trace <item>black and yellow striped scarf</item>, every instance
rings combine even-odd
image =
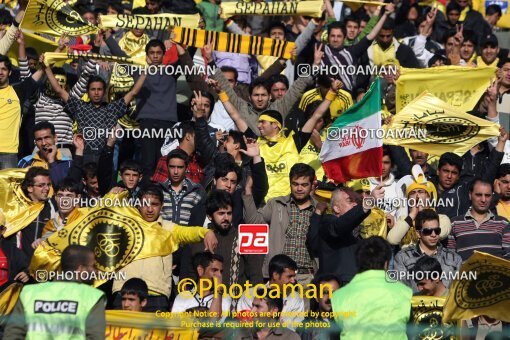
[[[224,52],[258,55],[263,55],[277,57],[287,59],[291,59],[291,52],[295,45],[292,41],[278,40],[256,36],[241,35],[228,33],[194,29],[179,27],[174,27],[172,31],[175,35],[174,41],[188,46],[192,46],[198,48],[203,48],[210,40],[215,42],[212,50]]]

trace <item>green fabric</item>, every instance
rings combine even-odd
[[[356,275],[351,282],[334,293],[332,299],[332,308],[335,316],[335,320],[342,330],[341,335],[341,340],[358,339],[382,339],[403,340],[407,339],[406,326],[410,316],[411,308],[412,289],[399,282],[387,282],[385,270],[369,270]]]
[[[360,33],[354,40],[350,40],[346,38],[344,42],[344,46],[349,46],[353,45],[357,43],[366,36],[370,33],[377,23],[379,19],[379,17],[377,16],[373,16],[367,23],[365,27]]]
[[[340,128],[353,124],[353,123],[369,117],[381,111],[381,101],[380,78],[376,78],[374,82],[371,85],[368,91],[361,100],[345,111],[345,112],[335,119],[331,126],[333,127]]]
[[[219,17],[219,9],[220,9],[219,5],[210,3],[206,1],[202,1],[196,5],[197,9],[199,10],[203,17],[206,25],[206,30],[210,30],[219,32],[223,31],[224,24],[224,20]]]
[[[103,295],[101,291],[85,284],[70,282],[47,282],[43,283],[25,286],[20,294],[20,298],[25,314],[25,318],[27,326],[27,332],[26,339],[35,339],[39,340],[50,339],[58,340],[63,339],[86,339],[86,321],[89,313]]]

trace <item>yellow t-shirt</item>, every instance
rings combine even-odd
[[[319,159],[320,150],[314,145],[310,139],[300,152],[299,157],[299,163],[304,163],[310,165],[315,171],[316,176],[317,180],[322,180],[325,174],[323,169],[322,164]],[[326,134],[321,134],[321,140],[324,142],[326,138]]]
[[[350,93],[344,90],[340,89],[337,94],[335,98],[331,103],[329,108],[331,117],[334,119],[344,112],[353,105],[353,101],[352,97]],[[309,104],[315,101],[323,101],[320,90],[316,88],[308,91],[304,93],[301,99],[299,106],[301,110],[305,111]]]
[[[20,101],[13,87],[9,86],[0,90],[0,153],[18,153],[19,137],[19,131],[21,123],[21,108]]]
[[[510,220],[510,203],[506,204],[501,201],[499,201],[496,206],[497,214],[498,215],[504,217],[509,220]]]
[[[372,45],[373,53],[373,60],[371,60],[373,64],[378,66],[393,65],[400,65],[398,60],[396,56],[396,47],[394,42],[385,50],[382,49],[378,43],[375,40]]]
[[[280,196],[285,196],[290,194],[290,186],[289,175],[291,167],[298,162],[299,155],[293,138],[294,132],[291,132],[288,137],[281,137],[283,138],[271,147],[265,139],[259,138],[258,142],[260,146],[260,154],[263,159],[264,157],[268,179],[269,189],[265,199],[266,202],[272,198]]]

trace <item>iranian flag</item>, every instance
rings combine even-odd
[[[381,110],[380,81],[378,77],[361,101],[357,103],[337,118],[328,130],[328,136],[322,147],[319,157],[328,178],[339,184],[349,180],[377,176],[381,176],[382,172],[383,139],[376,137],[381,135]]]

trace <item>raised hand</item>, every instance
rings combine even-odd
[[[324,56],[324,52],[322,51],[323,45],[321,42],[320,44],[316,44],[314,47],[314,64],[316,65],[320,65],[323,57]]]
[[[342,88],[344,84],[339,80],[338,79],[334,79],[332,82],[331,87],[331,91],[335,92],[336,93]]]
[[[16,34],[16,40],[19,45],[25,45],[24,35],[21,29],[18,29],[17,33]]]
[[[205,107],[202,95],[200,91],[194,91],[194,95],[195,95],[191,102],[191,109],[196,120],[197,119],[205,116]]]
[[[81,150],[82,152],[85,148],[85,141],[82,134],[75,134],[73,137],[73,145],[75,146],[76,150]]]
[[[384,187],[388,185],[383,184],[379,184],[372,190],[371,195],[371,196],[375,198],[380,200],[384,198],[385,191]]]
[[[463,33],[463,24],[461,24],[456,26],[456,33],[454,37],[456,44],[459,48],[462,44],[464,40]]]
[[[59,50],[63,50],[64,48],[68,47],[70,39],[69,40],[68,33],[66,32],[64,32],[60,37],[58,41],[58,48]]]
[[[434,22],[435,21],[438,9],[437,7],[433,7],[429,12],[427,15],[426,19],[426,23],[430,25],[432,25]]]
[[[260,149],[258,144],[256,140],[254,139],[247,139],[244,135],[244,138],[246,146],[246,151],[242,149],[238,150],[242,153],[249,157],[253,157],[260,156]]]
[[[491,78],[491,83],[487,90],[487,97],[490,103],[492,103],[496,101],[498,92],[498,88],[499,82],[497,77],[492,79]]]
[[[383,12],[387,15],[389,15],[395,11],[395,4],[391,3],[385,6],[385,12]]]
[[[174,43],[173,44],[172,40],[168,39],[169,40],[165,40],[164,43],[164,44],[166,51],[170,50]]]
[[[215,45],[215,40],[211,37],[209,37],[207,43],[203,48],[204,53],[208,62],[212,62],[213,60],[212,54],[213,50],[213,48]]]
[[[216,91],[216,93],[220,93],[221,91],[221,89],[218,82],[217,81],[210,78],[209,77],[206,81],[208,85]]]

